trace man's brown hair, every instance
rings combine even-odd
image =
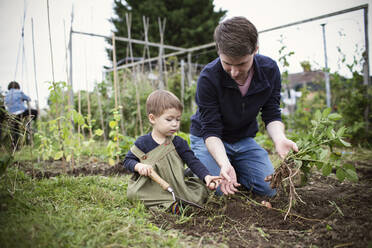
[[[249,54],[253,54],[257,46],[258,40],[258,33],[256,28],[249,20],[244,17],[234,17],[221,22],[215,29],[214,33],[214,37],[218,54],[223,54],[227,56],[234,57],[241,57]]]
[[[157,117],[161,115],[168,109],[174,108],[180,111],[181,113],[183,110],[183,106],[177,96],[170,92],[165,90],[158,90],[154,91],[149,95],[147,99],[146,104],[147,115],[152,114]]]

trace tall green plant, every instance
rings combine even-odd
[[[322,112],[318,109],[315,114],[315,118],[310,121],[311,127],[308,132],[304,132],[299,136],[293,138],[300,150],[296,153],[291,152],[275,171],[272,177],[271,184],[271,188],[282,188],[284,181],[288,187],[289,199],[289,204],[288,211],[285,217],[286,218],[290,210],[293,203],[296,199],[302,201],[295,189],[294,178],[301,171],[304,175],[303,180],[306,184],[306,180],[313,171],[312,169],[316,168],[321,171],[324,176],[328,176],[333,172],[341,182],[346,178],[354,182],[359,180],[354,167],[352,164],[344,163],[342,159],[342,153],[337,152],[336,148],[342,146],[348,147],[352,146],[345,140],[345,133],[347,128],[343,126],[338,129],[335,128],[335,123],[343,117],[339,114],[335,113],[331,113],[331,109],[327,108]]]
[[[36,150],[39,155],[44,160],[51,158],[58,160],[60,159],[74,162],[74,158],[79,158],[83,149],[88,149],[96,136],[101,136],[103,132],[99,129],[96,129],[92,138],[88,140],[84,140],[83,134],[75,133],[74,124],[82,126],[83,129],[88,127],[84,116],[70,106],[64,106],[65,97],[63,97],[63,92],[67,92],[67,84],[64,82],[53,82],[49,88],[50,92],[49,102],[50,112],[58,116],[46,121],[38,121],[38,131],[35,135],[36,139]]]
[[[343,118],[340,123],[348,127],[349,138],[353,144],[372,145],[372,131],[371,124],[367,127],[367,122],[365,114],[366,109],[370,109],[367,116],[368,122],[372,123],[372,91],[371,87],[363,84],[363,77],[361,73],[358,69],[363,61],[359,61],[354,57],[353,63],[347,64],[347,67],[352,74],[352,78],[346,78],[337,73],[333,74],[331,78],[332,102],[333,109],[342,114]]]

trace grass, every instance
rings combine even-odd
[[[163,231],[148,221],[149,214],[141,203],[129,203],[126,197],[127,177],[105,177],[101,176],[73,177],[62,176],[54,178],[39,180],[32,179],[12,166],[5,175],[1,177],[0,194],[0,241],[1,247],[182,247],[189,246],[190,238],[186,238],[175,231]]]
[[[81,154],[80,160],[84,160],[88,157],[96,157],[103,161],[107,158],[107,154],[106,156],[105,151],[107,144],[102,141],[96,141],[82,145]],[[31,145],[24,145],[21,149],[15,152],[14,156],[16,161],[36,161],[38,156],[37,151],[36,153],[35,148],[31,147]],[[86,141],[82,141],[82,143],[84,142],[88,142]]]
[[[13,165],[7,170],[6,174],[0,177],[0,247],[196,247],[200,245],[201,239],[185,235],[175,230],[166,231],[156,226],[149,220],[151,216],[141,203],[132,203],[127,200],[126,195],[128,176],[113,177],[93,176],[77,177],[61,176],[48,179],[36,180],[30,177]],[[352,161],[370,161],[372,157],[370,149],[355,148],[346,150],[345,158]],[[32,163],[35,159],[31,150],[24,150],[15,154],[15,161]],[[269,154],[275,167],[281,161],[276,154]],[[180,224],[189,221],[191,216],[180,216],[177,221]],[[218,243],[222,246],[226,244]]]

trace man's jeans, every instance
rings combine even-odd
[[[276,190],[271,188],[269,182],[265,182],[264,178],[275,171],[266,151],[256,143],[253,138],[245,138],[233,144],[223,142],[227,154],[230,161],[236,172],[238,182],[255,193],[266,196],[273,196],[276,194]],[[217,176],[220,174],[220,168],[208,151],[206,146],[202,137],[198,137],[190,134],[191,148],[195,154],[195,155],[208,169],[212,176]],[[221,194],[221,192],[218,188],[217,194]]]

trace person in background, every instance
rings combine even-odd
[[[19,83],[15,81],[13,81],[8,84],[8,91],[5,97],[5,106],[7,111],[11,114],[15,116],[12,138],[13,145],[16,145],[18,143],[18,139],[20,132],[20,125],[26,117],[30,117],[32,120],[36,120],[38,115],[37,110],[25,106],[25,100],[28,104],[31,100],[31,99],[21,91]]]
[[[186,200],[201,205],[208,199],[208,192],[207,187],[211,190],[217,189],[220,177],[216,176],[211,176],[206,167],[197,159],[185,140],[175,134],[180,127],[180,123],[183,107],[180,101],[173,93],[163,90],[156,90],[148,96],[146,104],[148,119],[152,126],[151,132],[138,138],[134,145],[126,155],[124,162],[124,167],[128,170],[134,173],[134,177],[130,181],[128,185],[127,194],[129,200],[138,200],[143,201],[144,205],[148,207],[158,207],[166,209],[170,209],[173,213],[178,213],[179,208],[178,203],[174,203],[172,195],[168,192],[163,190],[160,186],[149,177],[154,169],[173,189],[177,196]],[[187,164],[190,169],[198,178],[192,177],[185,179],[184,172],[185,171],[184,164]]]
[[[258,130],[257,116],[260,112],[266,129],[274,144],[277,152],[283,159],[290,150],[298,151],[297,145],[292,141],[286,138],[284,131],[284,125],[281,120],[280,102],[281,82],[281,74],[275,61],[268,57],[258,54],[258,33],[255,26],[244,17],[233,17],[222,22],[215,29],[214,38],[219,57],[204,67],[198,79],[195,99],[198,107],[196,112],[191,119],[190,135],[191,147],[195,154],[214,176],[220,175],[222,179],[218,193],[233,194],[238,191],[237,187],[241,185],[257,194],[270,197],[276,195],[276,190],[271,188],[269,184],[270,176],[274,171],[273,166],[266,151],[255,142],[254,138]]]

